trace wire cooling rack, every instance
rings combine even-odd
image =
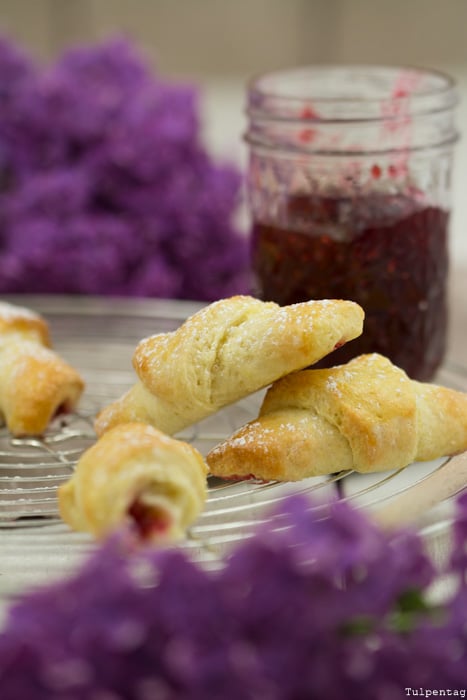
[[[93,419],[98,410],[128,389],[135,381],[131,360],[135,345],[141,338],[154,333],[173,330],[200,306],[190,303],[159,301],[98,300],[86,298],[13,297],[8,300],[29,307],[43,314],[49,322],[55,349],[81,372],[86,383],[86,390],[77,413],[56,419],[41,439],[14,439],[5,428],[0,429],[0,604],[31,586],[53,579],[71,570],[95,545],[87,535],[73,532],[59,519],[56,494],[57,487],[69,478],[80,455],[94,442]],[[250,535],[253,527],[268,517],[268,512],[289,494],[300,492],[325,497],[332,495],[351,500],[358,506],[372,508],[417,484],[442,466],[446,459],[441,459],[394,472],[366,475],[349,472],[307,479],[297,483],[224,482],[214,478],[209,478],[209,496],[205,511],[193,527],[183,545],[197,560],[214,566],[228,546]],[[262,392],[222,411],[180,434],[183,439],[192,442],[204,455],[222,439],[256,415],[262,396]],[[439,383],[467,391],[467,372],[464,368],[448,365],[440,372]],[[442,516],[434,525],[438,527],[446,521]]]

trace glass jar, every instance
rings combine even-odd
[[[249,145],[248,189],[252,224],[252,261],[258,297],[284,305],[315,298],[338,298],[355,300],[364,308],[366,315],[363,335],[330,355],[321,365],[342,363],[363,352],[378,352],[388,357],[412,377],[424,381],[431,379],[444,358],[446,341],[449,201],[453,147],[458,137],[453,119],[457,96],[453,81],[442,73],[410,68],[367,66],[315,66],[283,71],[259,77],[249,85],[247,111],[249,121],[246,139]]]

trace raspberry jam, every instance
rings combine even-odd
[[[153,538],[162,536],[166,534],[170,527],[170,523],[167,513],[157,511],[154,507],[150,507],[137,498],[131,505],[127,513],[131,519],[140,538],[145,541]]]
[[[361,353],[378,352],[388,357],[415,379],[426,381],[432,378],[444,356],[447,319],[446,284],[448,261],[448,212],[438,207],[426,205],[415,196],[393,195],[375,192],[355,197],[316,194],[290,195],[280,224],[256,221],[253,226],[252,249],[253,266],[258,283],[258,295],[265,300],[273,300],[282,305],[294,303],[308,299],[339,298],[357,301],[364,309],[366,314],[363,335],[329,355],[319,366],[342,363]]]

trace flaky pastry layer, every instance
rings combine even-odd
[[[433,459],[467,450],[467,394],[443,387],[414,381],[386,358],[377,354],[361,355],[347,364],[330,369],[301,371],[279,380],[267,392],[258,418],[243,427],[209,453],[206,459],[211,472],[220,477],[244,477],[253,475],[259,479],[293,481],[307,477],[349,470],[364,472],[384,471],[404,467],[413,462]]]
[[[45,431],[51,420],[58,411],[71,411],[76,405],[84,388],[84,382],[77,371],[51,349],[47,323],[41,316],[25,308],[1,302],[0,307],[0,415],[4,420],[10,432],[15,436],[40,435]]]
[[[313,364],[336,348],[361,334],[364,314],[360,306],[350,301],[334,300],[318,300],[282,307],[272,302],[264,302],[248,296],[235,296],[206,306],[188,319],[176,331],[152,336],[141,341],[135,351],[133,361],[139,382],[119,400],[104,409],[95,420],[96,433],[101,434],[116,424],[130,420],[148,422],[168,434],[173,434],[215,412],[221,408],[255,392],[285,375]]]
[[[180,538],[203,510],[207,494],[207,467],[199,452],[189,444],[167,436],[149,425],[138,423],[129,423],[117,426],[106,433],[82,455],[70,480],[59,488],[59,505],[62,518],[75,530],[89,532],[98,538],[102,538],[128,523],[134,525],[140,538],[151,540],[170,540]]]

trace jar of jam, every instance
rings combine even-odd
[[[413,378],[426,381],[432,378],[444,357],[446,340],[449,200],[453,149],[457,136],[453,115],[457,99],[454,82],[446,75],[432,71],[391,67],[351,66],[314,66],[282,71],[257,78],[249,85],[247,108],[249,122],[246,137],[249,147],[248,189],[252,224],[252,263],[259,297],[284,305],[316,298],[339,298],[357,301],[366,312],[363,335],[330,355],[321,365],[343,363],[359,353],[378,352],[388,357]]]

